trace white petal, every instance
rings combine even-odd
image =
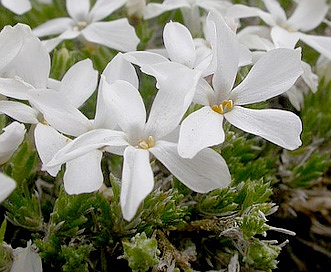
[[[13,263],[10,272],[19,272],[23,271],[28,272],[41,272],[43,271],[42,266],[42,261],[40,257],[37,252],[33,249],[31,244],[31,240],[27,242],[27,247],[25,248],[18,247],[13,250]]]
[[[105,93],[105,102],[109,104],[112,109],[113,114],[116,121],[123,131],[130,135],[134,135],[138,131],[142,131],[146,121],[146,112],[143,100],[138,90],[133,86],[129,83],[125,81],[116,81],[115,83],[108,85],[107,95]]]
[[[315,1],[307,0],[298,0],[298,5],[292,15],[287,22],[289,26],[297,30],[305,31],[309,31],[315,28],[320,24],[321,24],[327,13],[329,9],[329,5],[327,4],[325,0],[313,0]]]
[[[314,93],[316,93],[318,88],[319,80],[318,76],[317,75],[313,73],[312,68],[308,63],[302,61],[301,64],[302,64],[302,68],[304,72],[301,77],[311,90]]]
[[[123,55],[126,60],[132,63],[141,67],[146,66],[148,66],[164,62],[168,62],[169,60],[164,56],[160,54],[154,52],[144,51],[134,51],[132,52],[128,52]]]
[[[0,113],[3,113],[12,118],[23,123],[35,124],[38,123],[38,118],[37,120],[38,113],[36,110],[25,104],[19,102],[13,101],[0,100]]]
[[[271,50],[266,53],[258,60],[244,80],[232,91],[231,98],[235,103],[235,104],[242,105],[260,102],[281,94],[288,90],[293,85],[297,79],[303,72],[301,66],[301,52],[297,50],[285,49],[281,48],[279,49]]]
[[[188,7],[189,9],[190,5],[187,2],[187,0],[178,0],[172,1],[164,1],[163,4],[151,3],[150,3],[145,7],[144,14],[144,19],[147,20],[156,17],[161,14],[167,11],[184,7]]]
[[[24,125],[17,122],[14,122],[4,128],[3,129],[4,132],[0,135],[0,165],[3,164],[10,159],[13,154],[22,142],[26,131]]]
[[[91,129],[92,129],[92,125],[88,118],[84,115],[67,100],[57,92],[53,90],[47,89],[43,89],[41,90],[33,90],[29,92],[29,99],[30,103],[38,109],[43,115],[48,124],[49,124],[61,132],[73,136],[77,136]]]
[[[111,84],[115,82],[117,80],[122,80],[126,81],[130,83],[137,89],[139,88],[139,82],[137,74],[135,69],[131,63],[127,60],[126,59],[122,53],[118,53],[108,64],[102,73],[108,83]]]
[[[91,10],[89,14],[90,18],[94,21],[99,21],[103,19],[112,13],[116,10],[123,6],[126,1],[127,0],[97,0],[95,4]]]
[[[107,103],[105,97],[107,96],[108,88],[109,90],[109,85],[103,75],[101,75],[98,90],[97,102],[94,121],[93,122],[93,127],[97,129],[99,128],[114,129],[116,128],[117,124],[113,114],[112,109],[109,103]]]
[[[249,109],[237,106],[235,106],[232,110],[224,115],[227,121],[246,132],[254,134],[264,138],[269,141],[289,150],[293,150],[297,148],[301,145],[300,135],[302,130],[302,124],[300,118],[291,112],[283,110],[267,109],[259,110]]]
[[[128,221],[132,220],[136,213],[140,205],[146,197],[152,192],[154,185],[154,178],[152,170],[150,165],[149,158],[149,153],[147,150],[137,149],[129,146],[125,149],[124,156],[120,201],[121,206],[124,219]]]
[[[223,142],[225,138],[223,127],[223,115],[219,114],[214,111],[208,106],[206,106],[192,113],[187,117],[183,121],[181,125],[180,134],[178,145],[178,152],[181,157],[186,158],[193,158],[198,152],[207,147],[219,144]]]
[[[195,47],[192,36],[189,30],[183,25],[179,23],[175,22],[170,22],[165,25],[163,33],[163,38],[164,44],[167,50],[170,59],[175,62],[178,62],[192,69],[195,62]]]
[[[81,31],[83,35],[88,41],[95,43],[100,44],[119,51],[124,51],[124,52],[136,50],[137,46],[139,43],[139,39],[136,34],[134,27],[131,26],[126,18],[116,20],[107,22],[96,22],[91,24]]]
[[[235,34],[227,25],[223,18],[215,14],[210,13],[208,17],[207,22],[210,26],[215,28],[215,36],[211,42],[213,50],[213,58],[212,62],[216,61],[216,69],[215,73],[213,77],[213,84],[214,90],[218,93],[220,101],[227,99],[230,92],[233,86],[237,73],[239,62],[239,42]]]
[[[65,40],[68,40],[77,38],[81,33],[82,32],[78,31],[72,29],[68,29],[59,36],[51,39],[45,40],[42,42],[44,47],[47,51],[47,52],[51,52],[58,44]]]
[[[47,163],[50,162],[54,155],[63,147],[70,142],[70,139],[64,136],[57,131],[53,128],[47,125],[38,124],[34,131],[34,136],[36,148],[39,156],[43,164],[42,170],[46,170],[51,176],[55,177],[59,171],[62,165],[58,165],[54,167],[44,168]]]
[[[276,21],[272,14],[263,11],[257,8],[239,4],[236,4],[229,8],[226,15],[229,17],[241,19],[239,18],[246,18],[259,16],[266,24],[272,26],[276,25]]]
[[[71,17],[77,21],[82,21],[86,20],[90,9],[90,0],[66,0],[66,7],[67,11]]]
[[[14,0],[16,1],[10,0],[2,0],[1,2],[3,6],[4,6],[11,11],[19,15],[25,13],[31,9],[31,4],[29,0]]]
[[[286,14],[284,10],[281,6],[279,2],[276,0],[263,0],[264,4],[266,7],[268,11],[269,11],[276,21],[283,22],[287,20]]]
[[[16,184],[14,180],[11,178],[7,176],[2,173],[0,173],[0,203],[6,199],[12,192],[16,188]]]
[[[318,52],[323,55],[329,59],[331,59],[331,37],[326,36],[322,36],[312,35],[301,34],[300,39]]]
[[[64,176],[64,187],[65,191],[69,194],[74,194],[89,193],[99,190],[103,183],[103,176],[101,166],[102,152],[98,150],[93,150],[89,152],[66,163],[66,168]]]
[[[74,65],[68,70],[64,76],[61,81],[60,88],[60,93],[66,97],[71,102],[74,107],[78,108],[91,96],[95,89],[97,85],[98,76],[98,72],[93,68],[93,64],[90,59],[86,59],[79,62]]]
[[[5,26],[2,30],[0,34],[0,71],[14,59],[14,58],[19,52],[22,46],[22,41],[20,36],[18,32],[12,31],[12,26]]]
[[[177,152],[177,144],[162,141],[158,141],[156,147],[149,149],[152,154],[177,178],[184,184],[192,190],[201,193],[205,193],[218,188],[223,188],[229,185],[231,180],[230,174],[225,160],[214,150],[208,148],[201,150],[193,159],[185,159],[179,156]]]
[[[122,132],[113,130],[105,129],[95,129],[97,130],[92,130],[78,137],[74,140],[69,143],[63,148],[58,152],[56,153],[51,162],[47,163],[47,167],[52,167],[63,163],[76,158],[85,154],[93,150],[102,148],[106,146],[123,147],[128,145],[126,139],[126,135]]]
[[[65,17],[61,17],[63,18],[58,18],[52,19],[40,25],[39,25],[32,30],[33,34],[39,37],[54,35],[60,34],[71,28],[75,25],[75,21],[73,19]]]
[[[0,78],[0,93],[5,96],[12,98],[23,100],[27,100],[28,99],[28,95],[27,94],[28,90],[32,89],[34,87],[29,84],[20,79],[21,78],[15,77],[17,78]]]
[[[147,134],[154,136],[157,140],[169,133],[177,127],[184,114],[192,102],[194,94],[200,75],[201,74],[182,65],[177,66],[176,63],[168,62],[170,63],[163,63],[155,65],[156,69],[160,68],[162,70],[167,71],[167,74],[163,74],[163,77],[159,76],[158,82],[160,89],[157,94],[152,105],[146,127]]]
[[[217,95],[216,93],[209,84],[204,78],[200,78],[198,83],[197,87],[193,100],[194,103],[201,105],[212,105],[217,104]]]
[[[285,48],[294,49],[296,45],[300,38],[300,34],[297,32],[290,32],[285,29],[278,26],[276,26],[272,28],[271,33],[271,37],[274,44],[276,48]]]
[[[42,88],[46,87],[49,75],[50,69],[50,57],[48,53],[39,39],[34,35],[32,33],[31,29],[27,25],[17,24],[12,29],[16,34],[21,36],[23,45],[20,51],[10,64],[6,67],[7,71],[11,71],[13,77],[17,76],[34,87],[37,88]]]

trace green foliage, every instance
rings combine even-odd
[[[1,225],[0,230],[0,271],[9,271],[10,268],[12,263],[12,253],[8,246],[7,248],[7,246],[4,245],[4,238],[7,225],[7,222],[8,221],[4,220]]]
[[[137,272],[141,272],[148,271],[149,268],[158,263],[158,256],[160,252],[157,247],[157,240],[154,238],[147,238],[146,233],[138,233],[128,242],[123,241],[124,254],[123,258],[127,260],[132,271]]]
[[[17,187],[7,200],[2,203],[2,204],[8,211],[6,215],[9,221],[15,225],[32,230],[40,230],[42,227],[42,216],[40,208],[40,204],[37,192],[32,192],[31,188],[33,185],[36,171],[39,165],[39,159],[33,146],[28,137],[26,138],[19,148],[12,157],[4,166],[4,173],[13,178],[17,182]]]
[[[273,242],[265,242],[257,240],[256,240],[252,243],[251,243],[248,249],[246,257],[243,261],[252,268],[255,268],[260,271],[264,271],[269,272],[276,268],[278,263],[276,259],[280,253],[281,247],[278,246],[271,243]]]

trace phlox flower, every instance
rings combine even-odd
[[[6,199],[12,192],[16,187],[16,182],[11,178],[7,176],[2,173],[0,173],[0,203]]]
[[[161,4],[157,3],[148,3],[144,11],[144,19],[147,20],[158,16],[163,13],[171,10],[180,9],[183,15],[184,23],[190,30],[194,34],[192,35],[197,35],[201,34],[201,18],[200,9],[208,12],[211,11],[216,12],[221,14],[225,14],[227,9],[232,5],[230,2],[221,0],[164,0]]]
[[[94,120],[90,120],[78,110],[79,106],[89,97],[96,86],[97,72],[93,70],[92,66],[89,60],[85,60],[74,65],[66,74],[60,83],[61,85],[60,92],[50,89],[45,89],[31,90],[29,93],[29,100],[43,115],[44,121],[48,124],[39,123],[36,127],[34,132],[36,148],[43,164],[42,170],[47,171],[50,175],[55,177],[58,173],[60,169],[60,165],[52,167],[46,167],[56,153],[61,149],[71,142],[72,136],[76,137],[92,130],[105,127],[110,128],[116,128],[116,123],[104,104],[103,93],[104,89],[100,87],[99,89],[95,116]],[[103,178],[101,167],[102,151],[96,149],[85,153],[67,162],[63,180],[65,191],[69,194],[75,194],[92,192],[97,190],[102,186]],[[119,79],[125,79],[137,86],[137,81],[132,74],[135,74],[135,70],[118,54],[108,65],[103,72],[103,77],[110,82]]]
[[[253,62],[255,62],[266,52],[277,48],[281,48],[281,44],[272,39],[276,37],[270,37],[270,29],[264,26],[248,26],[240,31],[237,35],[240,42],[252,50]],[[312,68],[307,62],[301,61],[303,72],[298,80],[288,91],[284,93],[289,99],[289,100],[296,110],[301,110],[303,106],[304,95],[309,92],[309,88],[314,94],[317,90],[318,86],[318,76],[314,73]],[[296,46],[293,43],[292,46]]]
[[[94,5],[90,10],[90,0],[67,0],[66,5],[67,11],[70,17],[63,17],[50,20],[43,24],[36,27],[33,31],[36,36],[41,37],[61,34],[59,36],[45,41],[43,42],[49,51],[53,50],[62,40],[74,39],[81,36],[88,41],[94,43],[99,44],[121,51],[130,51],[135,50],[139,42],[138,38],[133,27],[129,23],[126,17],[125,18],[104,22],[101,21],[125,4],[125,0],[97,0]]]
[[[267,12],[255,7],[250,7],[243,5],[234,5],[228,9],[227,16],[237,18],[260,17],[271,29],[271,36],[277,47],[294,48],[298,41],[300,40],[331,60],[331,37],[307,34],[306,33],[314,29],[322,23],[329,9],[329,6],[325,0],[303,0],[297,1],[297,5],[292,15],[288,18],[285,12],[277,0],[263,0],[265,6],[268,11]]]
[[[302,73],[300,51],[288,49],[277,49],[267,52],[257,61],[243,81],[234,88],[239,62],[239,42],[236,36],[229,28],[221,17],[210,14],[211,18],[210,22],[214,22],[218,38],[212,44],[217,67],[212,79],[212,87],[207,84],[197,90],[205,90],[196,94],[195,102],[202,105],[202,108],[192,113],[182,122],[180,132],[178,147],[179,154],[186,158],[192,158],[201,150],[206,147],[222,143],[225,137],[223,127],[224,118],[233,125],[245,131],[262,137],[276,144],[288,149],[294,149],[301,145],[300,135],[302,127],[300,118],[294,114],[285,110],[268,109],[258,110],[246,108],[242,106],[263,101],[283,93],[288,90]]]
[[[177,151],[178,125],[191,102],[197,82],[201,75],[185,67],[172,63],[162,63],[163,69],[169,71],[165,78],[158,81],[159,90],[156,95],[147,122],[144,103],[137,88],[127,81],[119,80],[109,84],[103,76],[100,85],[106,89],[104,96],[108,111],[112,113],[119,127],[119,130],[107,129],[97,129],[86,133],[78,137],[58,152],[47,166],[52,166],[63,163],[92,150],[101,149],[124,156],[120,202],[124,219],[130,220],[134,217],[140,204],[153,189],[154,185],[154,179],[150,161],[152,155],[158,160],[178,179],[194,191],[202,193],[229,185],[230,181],[230,173],[224,160],[217,152],[210,149],[203,149],[192,159],[184,159],[180,157]]]

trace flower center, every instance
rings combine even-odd
[[[80,31],[84,29],[88,24],[86,21],[78,21],[77,23],[73,28],[74,31]]]
[[[147,140],[148,141],[144,140],[139,141],[137,148],[143,149],[146,150],[153,147],[155,144],[154,138],[151,136],[149,136]]]
[[[233,101],[231,100],[225,100],[219,105],[213,105],[212,108],[214,111],[220,114],[223,114],[232,110],[233,106]]]
[[[289,32],[294,32],[297,30],[295,29],[287,24],[288,23],[283,22],[281,25],[283,28]]]

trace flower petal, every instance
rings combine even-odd
[[[297,32],[290,32],[283,28],[278,26],[276,26],[271,29],[271,37],[274,44],[276,48],[285,48],[294,49],[296,45],[300,38],[300,34]]]
[[[223,142],[225,138],[225,134],[223,128],[223,115],[219,114],[214,111],[208,106],[206,106],[192,113],[187,117],[184,120],[181,125],[180,131],[180,135],[178,145],[178,152],[181,157],[186,158],[193,158],[198,152],[207,147],[219,144]]]
[[[39,156],[43,164],[42,170],[48,172],[51,176],[55,177],[59,171],[62,165],[59,165],[52,167],[45,168],[46,164],[51,161],[51,160],[56,153],[70,142],[70,139],[61,134],[50,126],[39,123],[36,127],[34,131],[34,136],[36,148]]]
[[[273,17],[276,21],[283,22],[287,20],[286,14],[284,10],[281,6],[279,2],[275,0],[263,0],[264,4],[269,12],[270,12]]]
[[[131,26],[126,18],[122,18],[124,19],[120,19],[107,22],[96,22],[92,23],[84,29],[82,30],[82,34],[88,41],[106,46],[115,50],[127,52],[128,51],[135,51],[140,41],[135,32],[135,28]]]
[[[101,166],[102,152],[98,150],[93,150],[81,156],[67,162],[64,177],[64,187],[65,191],[69,194],[74,194],[89,193],[99,190],[103,183],[103,176]]]
[[[66,0],[66,8],[69,15],[76,21],[85,21],[89,12],[90,8],[90,0]]]
[[[73,136],[77,136],[91,129],[92,129],[92,125],[88,118],[84,115],[67,100],[59,93],[56,91],[48,89],[40,89],[38,90],[33,90],[29,91],[29,99],[30,103],[38,109],[43,115],[48,124],[49,124],[61,132]]]
[[[19,34],[13,31],[11,26],[5,26],[0,33],[0,71],[14,59],[19,52],[22,46],[22,42],[21,38]]]
[[[25,104],[19,102],[13,101],[0,100],[0,113],[3,113],[12,118],[23,123],[36,124],[38,123],[38,118],[37,120],[38,113],[36,110]]]
[[[307,0],[301,0],[297,2],[297,6],[290,18],[288,19],[287,24],[291,27],[297,30],[305,31],[309,31],[315,28],[320,24],[321,24],[327,13],[329,9],[329,5],[327,4],[325,0],[313,0],[315,1]]]
[[[98,129],[101,128],[111,129],[115,129],[117,125],[117,123],[114,117],[110,104],[106,102],[106,98],[105,98],[108,94],[109,85],[103,75],[101,75],[98,90],[97,103],[96,107],[95,116],[93,123],[94,128]]]
[[[314,49],[318,52],[323,55],[329,59],[331,59],[331,37],[325,36],[311,35],[301,34],[300,37],[301,40],[308,45]]]
[[[4,6],[11,11],[19,15],[21,15],[25,13],[31,9],[31,4],[29,0],[14,0],[16,1],[10,0],[2,0],[1,2],[3,6]]]
[[[4,128],[3,129],[4,132],[0,135],[0,165],[3,164],[8,161],[19,146],[22,142],[26,131],[24,125],[17,122],[14,122]]]
[[[296,81],[303,72],[301,66],[301,52],[297,50],[279,48],[267,52],[258,60],[244,80],[232,91],[230,99],[232,99],[237,105],[244,105],[264,101],[281,94],[288,90]]]
[[[66,17],[60,17],[62,18],[57,18],[49,20],[43,24],[39,25],[32,30],[33,34],[39,37],[54,35],[60,34],[71,28],[75,25],[75,21],[73,19]]]
[[[90,59],[86,59],[79,62],[74,65],[68,70],[64,76],[61,81],[59,92],[67,98],[68,98],[74,107],[78,108],[91,96],[95,89],[97,85],[98,76],[98,72],[93,68],[93,64]]]
[[[119,80],[112,84],[108,85],[107,94],[105,94],[105,102],[110,104],[108,105],[112,110],[115,119],[117,123],[121,128],[125,132],[129,135],[135,135],[138,130],[138,132],[142,131],[146,121],[146,112],[143,100],[138,90],[128,82]]]
[[[191,159],[185,159],[179,156],[177,149],[177,144],[163,141],[158,141],[155,147],[149,149],[152,154],[177,178],[184,184],[192,190],[201,193],[205,193],[218,188],[222,188],[226,187],[230,184],[231,178],[227,165],[225,161],[220,154],[213,150],[208,148],[201,150],[196,156]]]
[[[176,1],[171,0],[167,0],[160,4],[154,3],[150,3],[145,7],[144,14],[144,19],[147,20],[156,17],[161,14],[167,11],[168,11],[184,7],[186,7],[190,8],[190,6],[187,2],[187,0],[174,0]]]
[[[125,149],[124,156],[121,191],[120,202],[124,219],[128,221],[132,220],[136,213],[140,205],[146,197],[152,192],[154,185],[154,178],[152,169],[150,165],[149,158],[149,151],[141,149],[137,149],[131,146],[129,146]]]
[[[22,80],[36,88],[45,88],[47,84],[48,79],[50,70],[50,57],[48,53],[39,39],[33,34],[29,26],[21,24],[17,24],[10,30],[12,31],[21,37],[23,45],[20,51],[13,60],[6,68],[7,71],[12,71],[8,77],[20,77]]]
[[[12,98],[23,100],[27,100],[28,99],[28,95],[27,94],[28,90],[33,89],[33,86],[25,82],[16,76],[15,78],[0,78],[0,93],[5,96]]]
[[[122,53],[118,53],[107,65],[102,74],[105,77],[106,81],[110,84],[114,83],[117,80],[122,80],[126,81],[130,83],[137,89],[139,88],[139,82],[137,74],[135,69],[131,63],[127,60],[126,59]]]
[[[47,164],[47,167],[52,167],[63,163],[76,158],[85,154],[93,150],[100,149],[106,146],[125,147],[129,144],[126,140],[126,136],[123,132],[119,131],[112,130],[106,129],[95,129],[83,134],[72,141],[56,153],[52,160]]]
[[[192,36],[189,30],[183,25],[179,23],[175,22],[170,22],[165,25],[163,33],[163,38],[164,44],[166,48],[170,59],[175,62],[178,62],[190,68],[193,68],[195,61],[195,47]]]
[[[11,178],[7,176],[2,173],[0,173],[0,203],[6,199],[14,190],[16,187],[16,182]]]
[[[169,59],[162,55],[154,52],[144,51],[131,51],[133,52],[128,52],[124,54],[123,55],[126,60],[132,63],[141,67],[148,66],[164,62],[169,62]]]
[[[216,14],[210,13],[207,18],[207,24],[211,26],[208,27],[215,29],[215,37],[210,41],[213,49],[213,58],[212,63],[216,61],[216,69],[215,73],[213,77],[213,85],[214,89],[218,94],[220,101],[226,100],[232,88],[237,74],[239,63],[239,42],[234,32],[230,29],[226,23],[223,18]]]
[[[302,129],[302,124],[299,117],[291,112],[283,110],[269,109],[257,110],[244,108],[242,107],[236,106],[223,116],[233,125],[246,132],[251,133],[264,138],[269,141],[282,147],[291,150],[298,148],[301,144],[300,136]]]
[[[157,71],[159,69],[167,72],[158,77],[158,84],[160,88],[155,98],[151,108],[148,120],[146,124],[146,131],[148,135],[152,135],[157,139],[159,139],[171,132],[177,127],[184,114],[192,102],[196,87],[200,77],[200,74],[190,69],[185,66],[170,62],[158,64],[153,66]]]
[[[126,1],[127,0],[97,0],[95,4],[91,10],[89,14],[90,18],[95,22],[95,21],[99,21],[103,19],[112,13],[116,10],[123,6]]]

